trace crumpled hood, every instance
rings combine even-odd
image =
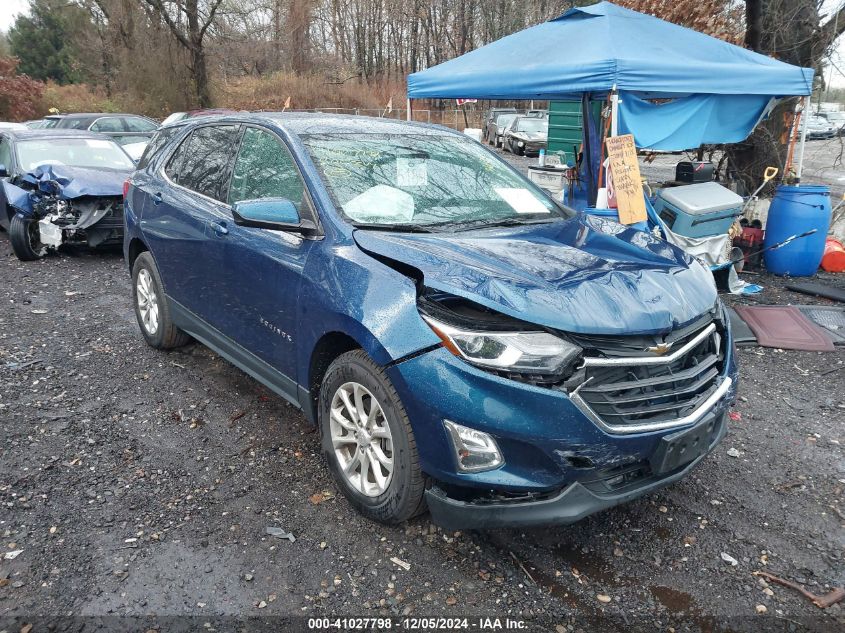
[[[38,185],[45,182],[54,181],[58,182],[61,187],[61,198],[72,199],[84,196],[122,196],[124,182],[132,171],[100,168],[73,167],[61,164],[43,164],[24,175],[23,180],[31,184]]]
[[[123,184],[131,172],[127,170],[96,168],[73,167],[61,164],[44,164],[27,173],[20,179],[26,187],[18,186],[4,180],[2,184],[8,203],[13,207],[25,213],[32,213],[32,203],[31,194],[38,196],[42,192],[48,191],[48,183],[55,180],[59,185],[59,197],[67,200],[88,196],[108,196],[123,197]]]
[[[409,265],[421,271],[427,287],[457,295],[507,315],[550,328],[586,334],[635,334],[664,332],[693,320],[712,308],[718,295],[710,272],[675,247],[646,233],[601,218],[580,214],[570,221],[442,234],[403,234],[359,229],[354,232],[354,240],[365,252]]]

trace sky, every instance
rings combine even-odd
[[[831,56],[832,64],[828,64],[825,70],[825,80],[830,82],[832,87],[845,87],[845,36],[841,36]],[[29,0],[0,0],[0,31],[7,31],[14,22],[16,15],[27,11],[29,4]],[[845,0],[824,0],[822,13],[832,14]]]
[[[20,13],[25,12],[28,8],[29,4],[29,0],[0,0],[0,31],[6,32],[14,22],[16,16]]]

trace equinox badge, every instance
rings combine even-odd
[[[672,347],[673,343],[669,342],[661,342],[654,346],[649,347],[644,351],[650,352],[658,356],[662,356],[668,353]]]

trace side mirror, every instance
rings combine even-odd
[[[290,200],[283,198],[266,198],[235,202],[231,211],[236,225],[242,226],[296,232],[308,232],[316,228],[313,222],[301,218],[295,204]]]
[[[0,164],[0,178],[8,177],[9,175],[7,168],[4,164]]]

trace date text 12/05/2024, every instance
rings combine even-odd
[[[386,618],[344,617],[333,618],[329,617],[308,619],[307,630],[382,630],[394,628],[398,630],[424,631],[474,630],[479,631],[524,630],[527,626],[524,620],[496,617],[474,616],[476,617],[407,617],[399,619]]]

